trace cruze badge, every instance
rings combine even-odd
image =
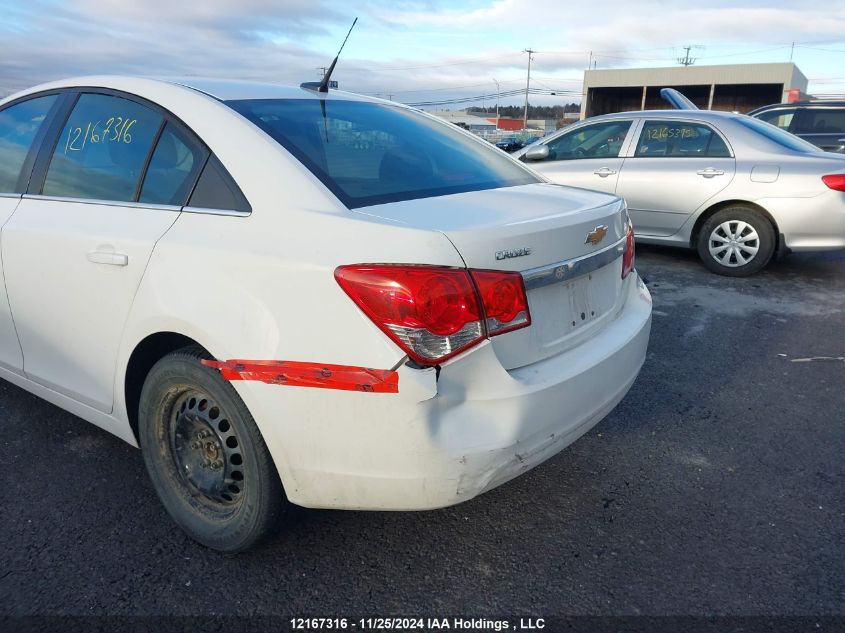
[[[604,225],[599,225],[587,234],[586,239],[584,243],[587,244],[597,245],[603,240],[607,233],[608,227]]]
[[[521,247],[519,248],[502,250],[495,253],[496,260],[519,257],[523,256],[530,255],[532,251],[530,247]]]

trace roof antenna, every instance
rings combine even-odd
[[[300,87],[302,88],[314,90],[323,93],[327,93],[329,89],[330,78],[338,61],[340,55],[353,29],[357,22],[358,18],[356,16],[336,56],[328,69],[325,73],[321,82],[308,82],[302,83]]]

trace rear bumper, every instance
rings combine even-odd
[[[506,372],[488,342],[443,365],[438,378],[434,369],[422,370],[400,367],[399,394],[371,394],[295,388],[261,384],[235,383],[256,419],[278,467],[290,501],[308,507],[393,510],[419,510],[448,506],[471,498],[513,478],[556,454],[600,421],[627,393],[644,362],[650,329],[651,300],[647,290],[635,274],[626,281],[626,299],[618,316],[597,336],[576,348],[525,367]]]

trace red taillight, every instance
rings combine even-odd
[[[635,239],[633,227],[629,222],[626,235],[625,248],[622,261],[622,277],[624,280],[634,268],[635,250]]]
[[[514,272],[492,271],[482,271],[472,270],[471,274],[479,290],[486,319],[487,332],[492,336],[530,325],[530,317],[528,309],[526,292],[521,274]]]
[[[478,343],[488,335],[494,335],[529,325],[530,319],[524,287],[520,273],[481,271],[414,265],[357,265],[337,267],[335,276],[340,286],[373,322],[417,362],[429,365],[437,364]]]
[[[839,191],[845,192],[845,174],[835,174],[833,175],[828,175],[822,176],[822,180],[829,188],[834,190]]]

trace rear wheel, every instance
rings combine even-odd
[[[211,548],[226,552],[237,552],[248,548],[267,536],[276,524],[284,503],[283,491],[272,459],[252,417],[232,386],[216,371],[199,364],[207,356],[199,347],[189,347],[162,358],[151,370],[142,389],[139,411],[139,436],[147,470],[160,499],[177,524],[194,539]]]
[[[775,232],[773,226],[760,212],[748,207],[738,206],[720,210],[706,221],[699,232],[697,248],[699,256],[706,267],[717,274],[736,277],[747,276],[758,272],[770,261],[775,249]]]

